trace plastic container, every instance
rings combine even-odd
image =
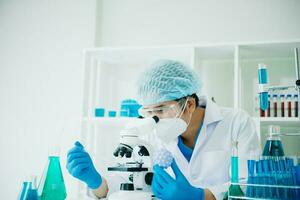
[[[117,113],[116,111],[108,111],[108,117],[116,117]]]
[[[103,108],[95,108],[95,117],[104,117],[105,115],[105,109]]]

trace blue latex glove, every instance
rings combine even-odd
[[[84,149],[83,145],[79,142],[77,141],[72,149],[69,150],[67,157],[67,169],[72,176],[84,182],[88,185],[89,188],[94,189],[98,188],[101,184],[102,183],[102,179],[100,175],[95,168],[93,164],[92,160],[90,156]]]
[[[156,197],[157,197],[163,200],[204,200],[204,190],[201,188],[197,188],[192,186],[187,180],[178,167],[174,159],[170,167],[173,169],[176,179],[172,178],[163,168],[157,165],[154,166],[154,175],[152,183],[152,190]]]

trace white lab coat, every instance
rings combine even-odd
[[[225,192],[227,191],[230,180],[230,172],[231,144],[232,138],[238,141],[239,158],[240,162],[239,174],[240,178],[246,177],[247,172],[246,167],[246,160],[249,159],[249,155],[250,151],[258,156],[260,153],[260,147],[255,125],[250,116],[243,111],[220,107],[215,103],[205,97],[200,97],[200,106],[206,106],[205,114],[202,128],[196,142],[190,162],[188,162],[181,152],[177,145],[178,141],[173,141],[166,146],[172,153],[180,169],[190,183],[192,185],[196,187],[207,188],[212,192],[217,199],[222,199]],[[154,149],[158,149],[165,145],[157,138],[153,136],[148,138],[150,144],[152,144]],[[108,184],[110,189],[110,193],[119,187],[116,177],[110,179],[108,178]],[[173,176],[173,171],[169,168],[167,171]]]

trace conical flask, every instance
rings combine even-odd
[[[22,184],[22,188],[20,193],[19,194],[18,199],[21,200],[25,200],[25,198],[27,194],[29,186],[29,181],[24,181]]]
[[[268,137],[264,147],[263,154],[263,156],[275,156],[277,157],[284,156],[284,152],[282,144],[280,137],[280,126],[278,126],[270,125],[269,128]]]
[[[22,189],[18,199],[21,200],[38,200],[38,194],[36,184],[36,176],[32,176],[30,179],[23,182]]]
[[[49,155],[48,159],[48,163],[45,169],[39,185],[39,191],[40,199],[43,200],[62,200],[66,199],[66,190],[65,186],[59,158],[59,151],[54,151]]]

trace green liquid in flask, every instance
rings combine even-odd
[[[49,156],[49,163],[46,170],[44,172],[39,188],[42,192],[41,193],[40,199],[43,200],[62,200],[66,199],[66,190],[62,173],[59,158],[58,156]]]

